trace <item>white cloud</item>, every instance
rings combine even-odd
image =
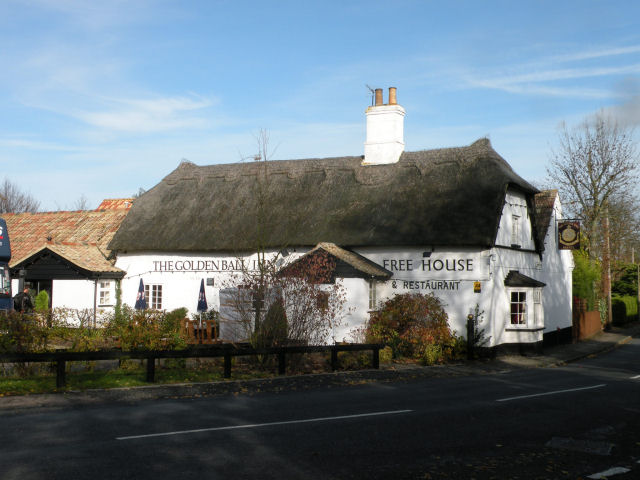
[[[197,99],[185,97],[168,97],[152,99],[116,99],[109,102],[114,106],[104,111],[80,111],[72,114],[92,126],[117,132],[140,133],[163,132],[173,130],[189,128],[205,128],[211,124],[207,119],[194,113],[205,109],[213,105],[213,101],[201,97]]]
[[[493,89],[516,94],[555,97],[566,97],[590,99],[614,99],[621,98],[620,94],[612,89],[598,88],[593,82],[598,80],[634,76],[640,75],[640,63],[637,63],[637,56],[628,57],[626,56],[640,52],[640,45],[615,47],[585,50],[563,55],[544,56],[519,64],[504,66],[489,70],[484,67],[476,71],[468,71],[460,75],[467,87]],[[593,65],[590,61],[595,59],[608,60],[607,64]],[[567,68],[562,64],[580,62],[575,67]]]
[[[9,149],[12,148],[16,148],[34,150],[57,151],[77,151],[82,150],[78,147],[34,140],[30,140],[19,138],[0,137],[0,147]]]
[[[126,0],[92,1],[81,0],[30,0],[29,7],[50,14],[59,14],[65,17],[69,22],[87,30],[97,31],[138,22],[153,15],[159,6],[157,2],[152,6],[147,0],[137,0],[133,2]],[[24,8],[23,2],[19,0],[15,2],[18,8]]]
[[[604,67],[584,68],[562,69],[550,70],[520,74],[488,80],[495,85],[508,85],[527,82],[543,82],[574,79],[580,79],[592,77],[615,76],[640,73],[640,64],[629,65],[616,67]]]
[[[610,57],[631,54],[640,52],[640,45],[633,45],[633,46],[598,49],[592,50],[588,50],[571,54],[551,56],[550,61],[557,62],[569,62],[599,58]]]

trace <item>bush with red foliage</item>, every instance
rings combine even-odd
[[[443,361],[452,350],[458,342],[457,337],[452,333],[448,324],[448,317],[443,307],[441,300],[432,294],[422,294],[408,293],[394,296],[383,303],[380,309],[372,314],[366,329],[366,341],[376,343],[381,342],[391,347],[394,358],[405,357],[423,360],[429,363],[437,363]]]

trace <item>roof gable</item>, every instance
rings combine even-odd
[[[516,270],[510,270],[504,280],[504,285],[508,287],[535,288],[545,287],[546,284],[525,275]]]
[[[33,280],[54,278],[59,279],[73,279],[122,278],[126,273],[112,264],[95,245],[59,245],[49,244],[32,253],[28,257],[12,262],[12,269],[29,269],[29,278]]]
[[[303,272],[305,264],[310,258],[323,253],[330,256],[335,263],[335,267],[331,273],[332,281],[336,278],[359,278],[383,280],[390,279],[393,273],[376,263],[359,254],[342,248],[332,243],[323,242],[319,244],[313,249],[283,268],[279,273],[286,276],[288,272],[298,273],[297,267],[301,266]]]
[[[11,267],[47,246],[57,246],[60,250],[69,247],[89,247],[96,252],[96,258],[106,258],[111,254],[108,245],[119,226],[128,213],[128,209],[114,209],[98,211],[68,211],[29,213],[7,213],[0,215],[6,220],[12,248],[12,259],[10,263]]]
[[[543,244],[552,220],[553,211],[558,195],[558,190],[546,190],[536,194],[534,198],[536,225],[536,229],[539,241]]]

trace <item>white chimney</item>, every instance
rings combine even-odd
[[[396,163],[404,149],[403,128],[405,109],[396,103],[396,87],[389,87],[389,104],[383,104],[382,89],[375,89],[375,105],[367,108],[366,113],[366,132],[365,151],[363,165],[372,165]]]

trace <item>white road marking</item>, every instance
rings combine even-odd
[[[635,375],[637,376],[630,377],[630,379],[639,379],[640,377],[640,375]]]
[[[495,400],[498,402],[503,402],[522,399],[544,396],[566,393],[580,391],[593,389],[605,387],[606,383],[593,386],[562,390],[541,393],[511,397],[504,398]]]
[[[588,476],[587,478],[592,479],[605,479],[610,477],[614,475],[626,473],[630,471],[630,469],[622,467],[614,467],[605,471]]]
[[[119,437],[116,437],[116,440],[127,440],[156,437],[177,435],[217,431],[244,429],[257,428],[269,426],[285,425],[307,423],[332,421],[365,417],[389,415],[399,414],[412,412],[414,410],[398,410],[394,411],[388,411],[339,416],[314,418],[298,420],[271,422],[259,424],[231,425],[233,426],[216,427],[199,429],[177,431],[149,434]]]

